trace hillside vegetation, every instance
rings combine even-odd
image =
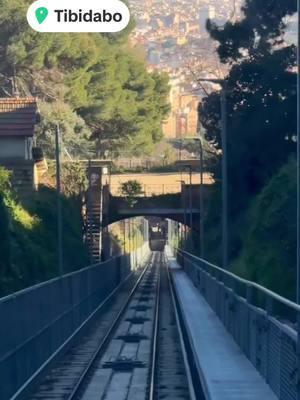
[[[229,256],[228,267],[241,274],[295,300],[296,264],[296,166],[295,162],[297,129],[296,46],[285,42],[286,22],[288,17],[296,12],[296,2],[289,0],[245,0],[243,7],[243,18],[237,21],[233,20],[220,27],[212,21],[208,21],[207,28],[212,38],[216,41],[218,54],[221,62],[227,66],[226,88],[228,127],[228,184]],[[205,256],[214,263],[221,264],[221,183],[221,150],[219,159],[208,160],[211,173],[217,183],[209,204],[206,209],[207,213],[205,224]],[[221,126],[220,91],[215,91],[204,99],[200,107],[200,113],[207,138],[217,149],[222,150]]]
[[[0,167],[0,291],[1,296],[56,276],[58,273],[57,260],[56,192],[48,188],[42,188],[30,198],[26,207],[22,205],[11,188],[9,182],[9,173]],[[69,272],[89,264],[88,254],[82,240],[81,210],[78,198],[62,196],[63,212],[63,234],[64,266],[65,272]]]
[[[241,254],[233,265],[233,270],[248,279],[260,282],[261,284],[274,290],[295,300],[296,263],[296,239],[297,235],[296,220],[297,211],[296,202],[297,197],[296,172],[296,163],[293,158],[270,181],[252,203],[246,217],[246,228],[242,238],[243,248]]]
[[[128,36],[134,24],[132,20],[128,29],[121,33],[112,35],[83,33],[76,34],[62,33],[35,33],[29,26],[26,19],[27,10],[32,0],[2,0],[0,12],[0,95],[5,96],[12,94],[11,80],[14,76],[15,89],[23,94],[38,96],[42,120],[38,132],[38,144],[42,146],[49,157],[54,158],[54,130],[58,122],[61,128],[64,146],[73,157],[85,157],[105,154],[113,148],[121,152],[126,146],[126,151],[138,155],[152,150],[154,145],[162,138],[161,125],[169,110],[168,101],[168,78],[162,74],[147,72],[145,64],[129,45]]]

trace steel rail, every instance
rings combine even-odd
[[[152,255],[146,266],[135,284],[122,308],[118,313],[116,317],[96,350],[90,360],[88,364],[79,378],[76,385],[74,386],[72,391],[69,395],[66,400],[72,400],[76,399],[76,397],[84,382],[94,363],[101,353],[103,349],[109,342],[111,337],[118,326],[122,318],[125,313],[130,302],[138,288],[146,272],[153,263],[153,255]]]
[[[155,310],[155,317],[153,333],[152,352],[151,374],[150,377],[149,399],[150,400],[154,400],[155,391],[154,393],[155,385],[155,378],[156,364],[157,356],[158,344],[159,322],[159,316],[160,296],[160,271],[157,283],[157,294]],[[162,256],[160,253],[160,258],[159,263],[161,267],[162,261]]]
[[[161,254],[160,257],[160,268],[166,266],[168,285],[170,292],[172,304],[176,322],[176,327],[178,331],[180,346],[184,362],[184,367],[187,377],[190,400],[196,400],[192,376],[190,369],[187,355],[184,342],[182,330],[176,304],[174,292],[171,284],[171,280],[168,267],[166,265],[165,255]],[[156,400],[155,394],[156,378],[156,372],[158,357],[159,357],[158,350],[159,323],[160,311],[160,305],[161,301],[160,297],[161,287],[161,280],[159,276],[158,284],[155,320],[153,341],[152,352],[152,359],[149,394],[148,400]]]
[[[169,267],[170,266],[166,265],[167,275],[170,292],[175,316],[176,324],[178,331],[181,348],[182,353],[184,361],[184,365],[188,383],[190,398],[190,400],[196,400],[196,396],[191,371],[185,344],[184,342],[184,338],[182,326],[181,322],[180,322],[178,306],[175,299],[175,294],[173,286],[171,282],[171,278],[170,274]],[[164,254],[164,262],[166,262],[165,256]]]
[[[24,398],[24,394],[37,378],[48,366],[52,362],[57,358],[60,354],[77,336],[86,327],[99,312],[102,309],[110,302],[113,297],[122,287],[133,275],[132,271],[126,279],[117,286],[100,304],[81,324],[63,344],[41,365],[38,369],[17,391],[9,400],[18,400]],[[34,339],[50,326],[50,324],[23,343],[19,348],[14,350],[11,354],[5,356],[5,358],[12,355],[22,348],[24,344],[29,342]],[[76,271],[75,273],[71,273],[64,276],[71,276],[81,271]],[[47,282],[37,285],[37,287],[41,287],[47,284]],[[21,291],[23,292],[28,292],[32,290],[32,288],[27,289]],[[52,323],[62,318],[65,314],[65,313],[57,319],[51,322]],[[62,278],[56,278],[51,281],[58,281]],[[97,263],[92,267],[97,267],[98,265]],[[7,297],[15,297],[11,295]],[[76,306],[82,302],[75,305]]]

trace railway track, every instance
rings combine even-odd
[[[189,363],[184,343],[183,334],[176,305],[175,298],[165,257],[162,254],[161,267],[160,291],[156,326],[154,336],[156,339],[153,355],[150,394],[149,398],[152,400],[192,400],[196,399]]]
[[[195,395],[188,360],[186,353],[175,300],[164,254],[154,251],[144,271],[128,295],[121,300],[122,306],[115,304],[115,312],[110,311],[101,320],[90,336],[73,348],[61,362],[59,367],[50,372],[45,380],[39,386],[35,393],[28,398],[32,400],[137,400],[172,400],[195,400]]]

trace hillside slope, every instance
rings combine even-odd
[[[9,186],[9,175],[0,167],[0,296],[54,277],[58,274],[57,260],[56,194],[54,190],[44,187],[30,198],[26,207],[20,202]],[[63,236],[64,266],[65,272],[73,271],[88,264],[88,254],[82,240],[82,228],[80,206],[78,199],[62,196],[63,212]]]

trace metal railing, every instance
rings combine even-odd
[[[37,372],[46,365],[56,352],[62,348],[76,332],[80,330],[97,310],[104,300],[128,277],[133,266],[133,255],[124,255],[110,259],[103,263],[88,267],[79,271],[54,279],[0,299],[0,400],[15,398],[15,394],[23,389]],[[146,248],[144,245],[135,256],[134,261],[142,262],[142,258],[146,256]]]
[[[182,266],[204,298],[217,315],[240,348],[266,381],[279,399],[288,400],[299,400],[299,358],[297,338],[297,322],[300,315],[300,306],[293,302],[253,282],[248,281],[195,256],[182,250],[175,250],[178,263]]]
[[[144,184],[146,185],[142,185],[142,192],[141,197],[149,197],[161,195],[172,194],[176,194],[181,192],[181,185],[179,184]],[[115,196],[121,196],[121,185],[114,184],[110,186],[110,188],[111,194]]]

